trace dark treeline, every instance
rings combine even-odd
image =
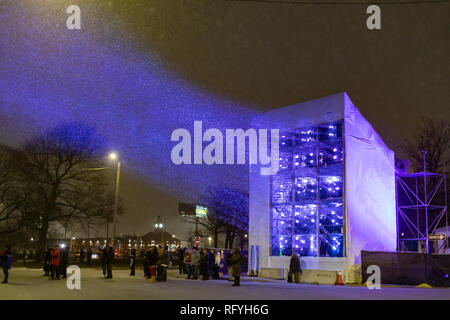
[[[103,170],[88,170],[93,168],[104,167],[105,151],[103,141],[98,137],[93,129],[80,124],[65,124],[31,139],[19,148],[0,146],[0,236],[2,241],[9,240],[14,234],[16,239],[32,237],[37,260],[41,258],[46,248],[48,235],[50,227],[58,225],[62,226],[77,223],[103,224],[113,214],[114,198],[111,188],[106,181]]]

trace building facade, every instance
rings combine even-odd
[[[360,250],[396,251],[395,165],[394,154],[385,144],[369,123],[354,106],[346,92],[322,98],[273,110],[255,118],[252,124],[253,128],[279,129],[279,170],[271,176],[260,175],[259,166],[251,165],[250,172],[249,236],[249,273],[258,274],[260,268],[284,268],[286,275],[291,254],[295,252],[300,256],[303,269],[342,271],[346,282],[357,282],[360,271]]]

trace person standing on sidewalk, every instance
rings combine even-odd
[[[51,252],[52,261],[51,262],[51,280],[59,280],[60,278],[60,249],[59,245],[55,245],[55,247]]]
[[[44,276],[50,276],[51,264],[51,249],[49,248],[48,247],[45,253],[44,258],[43,269],[45,273]]]
[[[106,251],[107,245],[105,244],[102,249],[99,245],[98,250],[100,252],[101,256],[102,274],[102,278],[105,278],[107,273],[106,258]]]
[[[193,279],[197,280],[198,279],[200,260],[200,255],[198,251],[197,253],[197,248],[193,248],[193,252],[191,258],[191,263]]]
[[[231,259],[232,265],[232,274],[234,279],[234,283],[233,286],[240,286],[240,279],[242,260],[243,260],[241,254],[240,255],[240,250],[239,248],[235,248]]]
[[[169,257],[168,246],[164,246],[162,249],[161,253],[160,264],[160,271],[161,275],[160,277],[160,281],[167,281],[167,270],[169,263]]]
[[[4,279],[2,283],[4,284],[8,283],[9,275],[9,269],[11,269],[12,265],[12,251],[10,245],[7,245],[5,248],[0,251],[0,263],[3,271],[4,277]]]
[[[67,268],[69,260],[69,249],[70,248],[66,247],[62,250],[61,254],[60,273],[63,279],[67,277]]]
[[[300,279],[301,270],[300,263],[297,253],[294,252],[292,255],[290,262],[289,271],[290,274],[294,283],[299,283]]]
[[[106,248],[105,255],[106,253],[106,258],[105,262],[106,264],[106,268],[107,274],[106,279],[112,279],[112,265],[114,261],[115,256],[114,247],[113,248],[114,242],[112,241],[111,240],[109,244]]]
[[[186,252],[186,254],[184,258],[184,264],[186,267],[187,275],[187,279],[191,279],[192,274],[191,257],[192,256],[191,252]]]
[[[132,247],[129,258],[130,268],[130,276],[135,276],[135,267],[136,249]]]
[[[178,256],[179,274],[182,275],[185,269],[185,265],[184,261],[185,255],[185,249],[181,248],[181,246],[180,245],[177,249]]]
[[[232,268],[232,259],[233,253],[231,249],[230,251],[226,257],[226,262],[229,278],[228,276],[228,281],[233,281]]]
[[[157,248],[155,247],[151,247],[149,253],[149,273],[150,277],[149,281],[150,283],[154,283],[156,279],[156,268],[158,260],[158,255]]]

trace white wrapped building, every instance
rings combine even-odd
[[[356,282],[359,276],[361,250],[376,251],[396,251],[396,208],[394,154],[353,104],[345,92],[334,95],[276,109],[257,117],[252,124],[252,128],[280,129],[280,156],[279,171],[273,176],[262,176],[257,165],[250,166],[249,233],[249,274],[260,274],[263,269],[272,268],[277,271],[283,268],[286,275],[291,254],[296,251],[301,258],[301,265],[303,270],[342,271],[345,282]]]

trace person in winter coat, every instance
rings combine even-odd
[[[191,279],[192,273],[191,259],[192,255],[190,252],[187,252],[184,258],[184,264],[186,267],[187,275],[187,279]]]
[[[169,264],[169,255],[168,246],[165,246],[165,247],[161,249],[160,254],[161,254],[160,259],[160,276],[159,281],[167,281],[167,268]]]
[[[132,247],[129,258],[130,270],[130,276],[135,276],[135,265],[136,253],[136,249]]]
[[[158,250],[156,246],[152,247],[151,247],[149,264],[150,276],[150,282],[155,282],[156,278],[156,269],[158,262]]]
[[[55,247],[52,251],[51,249],[51,280],[57,279],[58,281],[60,278],[60,266],[59,268],[60,262],[60,249],[59,245],[55,245]]]
[[[150,279],[151,278],[150,269],[149,270],[150,265],[149,263],[150,259],[151,249],[147,249],[149,250],[145,250],[144,254],[143,263],[144,272],[144,276],[146,279]]]
[[[87,265],[91,265],[92,253],[91,247],[89,247],[86,254]]]
[[[112,265],[114,261],[115,255],[115,253],[113,245],[114,245],[113,241],[112,240],[106,248],[105,255],[105,261],[107,274],[106,279],[112,279]]]
[[[197,280],[198,278],[199,269],[200,263],[200,255],[196,248],[193,248],[193,250],[191,258],[191,264],[193,279]]]
[[[12,265],[12,252],[11,248],[8,244],[5,248],[0,251],[0,263],[3,271],[4,277],[4,279],[2,283],[4,284],[8,283],[9,275],[9,269],[11,269]]]
[[[80,250],[80,255],[79,257],[80,261],[80,265],[84,263],[84,259],[85,253],[82,247]]]
[[[300,279],[301,270],[300,263],[297,253],[294,252],[290,260],[289,272],[291,275],[292,279],[294,283],[299,283]]]
[[[209,278],[209,267],[208,269],[209,263],[209,255],[206,249],[205,249],[201,252],[200,259],[200,275],[202,276],[202,280],[208,280]]]
[[[69,261],[69,248],[67,247],[62,250],[61,255],[60,271],[62,278],[66,278],[67,276],[67,268]]]
[[[105,244],[103,248],[99,247],[98,246],[98,250],[100,253],[101,257],[102,273],[102,277],[105,278],[107,273],[106,256],[106,250],[107,246]]]
[[[51,264],[51,249],[49,248],[48,247],[46,252],[45,252],[43,265],[43,269],[45,273],[44,276],[50,276]]]
[[[231,250],[230,251],[226,257],[226,263],[228,271],[229,278],[228,279],[229,281],[233,281],[232,268],[232,258],[233,254]]]
[[[186,269],[184,261],[185,253],[185,248],[181,248],[181,246],[177,248],[178,260],[179,269],[179,273],[180,275],[183,274],[184,270]]]
[[[212,278],[210,279],[216,279],[215,274],[215,260],[214,251],[215,250],[212,249],[208,250],[208,269],[209,273],[208,276]]]
[[[242,261],[243,260],[242,257],[240,253],[240,249],[239,248],[235,248],[237,249],[234,249],[233,255],[231,259],[232,267],[232,274],[234,279],[234,283],[233,286],[240,286],[240,277]]]

